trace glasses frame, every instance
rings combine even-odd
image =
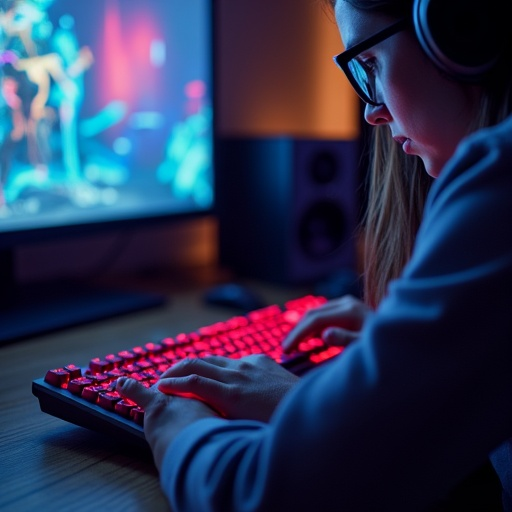
[[[352,59],[364,51],[372,47],[399,32],[409,27],[411,23],[410,18],[403,18],[366,39],[347,49],[343,52],[333,57],[334,63],[343,71],[358,95],[364,102],[374,106],[380,106],[384,103],[379,103],[371,99],[360,86],[349,67],[348,64]]]

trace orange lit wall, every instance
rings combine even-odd
[[[356,138],[359,132],[359,105],[355,95],[345,78],[332,61],[332,56],[342,51],[341,40],[332,16],[324,10],[320,0],[218,0],[217,51],[217,85],[218,105],[217,118],[220,135],[264,136],[277,135],[318,138]]]

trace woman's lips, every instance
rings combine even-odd
[[[406,154],[410,154],[411,150],[411,140],[405,137],[396,136],[398,137],[394,137],[394,140],[401,145],[403,150]]]

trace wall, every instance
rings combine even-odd
[[[219,135],[285,135],[324,138],[355,138],[358,134],[358,103],[351,87],[332,61],[332,56],[342,50],[339,35],[333,21],[321,7],[319,0],[215,0],[217,7],[217,81],[218,107],[217,116]],[[21,250],[17,257],[21,280],[37,280],[58,277],[93,276],[95,272],[126,273],[141,269],[185,265],[202,265],[215,263],[217,255],[215,218],[205,218],[130,233],[112,233],[63,242],[41,244]]]
[[[348,82],[332,61],[332,56],[342,51],[341,40],[332,16],[323,9],[319,0],[219,0],[218,5],[218,76],[217,89],[219,103],[218,126],[220,135],[283,135],[328,138],[355,138],[358,134],[358,103]]]

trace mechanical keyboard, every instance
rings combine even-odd
[[[308,295],[288,302],[283,306],[273,305],[202,328],[188,334],[181,334],[120,352],[92,358],[87,369],[73,364],[48,370],[45,377],[32,382],[32,393],[38,398],[42,411],[77,425],[114,436],[121,441],[147,447],[143,431],[144,410],[135,403],[122,398],[115,390],[116,379],[122,376],[128,376],[138,380],[148,387],[155,384],[164,371],[181,359],[216,355],[238,358],[252,354],[265,354],[296,374],[300,374],[340,353],[342,349],[335,347],[328,347],[318,338],[311,338],[302,342],[296,352],[284,355],[280,344],[305,312],[326,302],[326,298]]]

